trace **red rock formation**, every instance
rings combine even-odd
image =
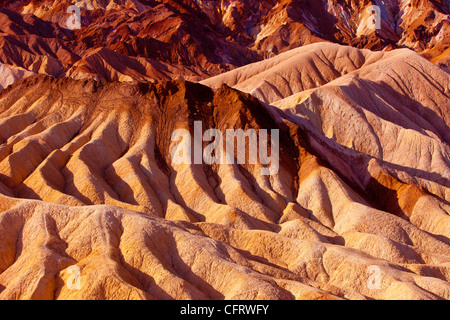
[[[165,80],[181,76],[187,79],[199,79],[267,58],[294,48],[316,42],[328,41],[376,50],[390,50],[397,47],[407,47],[413,49],[440,66],[448,68],[449,28],[450,21],[448,9],[442,1],[360,1],[325,1],[293,0],[277,1],[273,0],[255,1],[205,1],[163,0],[145,1],[117,0],[112,2],[92,1],[81,10],[81,30],[67,30],[67,21],[70,15],[66,10],[72,1],[42,1],[3,1],[0,11],[1,41],[0,62],[36,73],[43,73],[59,77],[71,74],[76,66],[90,64],[84,60],[91,55],[91,51],[106,48],[136,60],[138,64],[144,59],[164,63],[156,68],[138,70],[130,68],[125,76],[136,80],[149,79],[162,80],[161,73],[165,74]],[[83,77],[113,79],[118,77],[113,74],[93,74],[90,68]],[[380,29],[375,29],[378,15],[374,15],[374,4],[380,8]],[[109,61],[101,60],[105,65],[94,67],[104,73]],[[163,71],[175,67],[178,71]],[[77,78],[82,70],[76,70]]]
[[[66,29],[68,1],[0,1],[0,299],[450,299],[450,103],[448,9],[443,1],[320,1],[292,0],[234,1],[136,0],[90,1],[82,11],[82,29]],[[269,131],[269,141],[277,141],[271,130],[279,130],[280,167],[272,176],[261,175],[264,164],[190,164],[171,161],[178,142],[171,139],[175,130],[184,129],[193,134],[199,120],[203,131],[216,128],[225,137],[227,129]],[[381,29],[373,31],[371,4],[380,5]]]
[[[33,76],[18,82],[0,93],[0,238],[0,299],[83,299],[366,299],[449,299],[449,269],[450,243],[448,143],[449,108],[448,101],[449,75],[409,50],[378,53],[334,45],[321,44],[295,50],[252,66],[243,68],[204,82],[213,87],[222,82],[236,87],[245,82],[247,90],[260,84],[259,75],[285,93],[282,78],[292,93],[268,101],[281,109],[262,103],[255,98],[220,84],[216,91],[199,84],[177,81],[156,84],[134,83],[112,83]],[[174,164],[170,156],[176,142],[171,142],[171,135],[177,127],[192,130],[194,121],[202,121],[204,129],[266,129],[280,129],[280,170],[274,176],[261,176],[259,164],[230,165]],[[312,63],[322,72],[304,79],[291,74],[295,59],[306,61],[311,54]],[[371,267],[381,271],[380,288],[375,290],[368,284]],[[74,266],[81,271],[80,289],[68,286]],[[414,70],[421,77],[434,80],[409,82],[406,77]],[[393,81],[392,91],[378,89],[385,81]],[[270,93],[270,86],[250,91]],[[314,77],[321,75],[324,83],[314,84]],[[409,89],[409,102],[401,103]],[[400,67],[390,71],[388,65]]]

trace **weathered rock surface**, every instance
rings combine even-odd
[[[181,81],[158,83],[112,83],[33,76],[17,82],[0,94],[0,299],[340,299],[450,299],[450,234],[448,116],[449,75],[417,54],[405,50],[377,53],[331,45],[306,47],[207,81],[214,90],[202,85]],[[261,164],[241,165],[173,164],[170,157],[176,143],[171,141],[171,132],[182,127],[193,131],[193,121],[203,121],[203,129],[280,129],[280,170],[275,176],[260,175]],[[80,288],[69,289],[74,265],[82,272]],[[292,92],[278,96],[269,90],[271,84],[281,87],[283,77]],[[380,280],[378,290],[370,285],[373,268],[379,270]],[[240,85],[266,102],[231,88]],[[300,61],[296,75],[289,73],[297,56]],[[317,66],[316,74],[307,71],[313,65]],[[283,60],[292,65],[284,70]],[[261,85],[258,75],[267,81]]]
[[[0,1],[0,63],[10,66],[57,77],[70,76],[77,78],[136,80],[167,80],[180,78],[195,81],[274,56],[291,49],[317,42],[331,42],[375,50],[391,50],[395,48],[409,48],[419,53],[443,69],[449,69],[450,38],[449,33],[450,22],[448,2],[437,0],[377,1],[293,0],[226,0],[221,1],[199,0],[151,0],[79,1],[19,0],[17,1]],[[67,10],[73,3],[81,8],[81,29],[68,30],[69,14]]]
[[[92,1],[0,0],[0,299],[450,299],[450,120],[449,9],[446,1],[256,0],[243,1],[137,0]],[[194,132],[195,121],[202,121],[202,130],[219,129],[225,137],[226,129],[280,129],[280,169],[272,176],[261,176],[262,164],[175,164],[170,158],[180,144],[170,139],[177,128]],[[81,6],[82,29],[69,31],[67,7],[72,4]],[[375,31],[372,4],[381,8],[381,28]]]
[[[327,147],[320,147],[325,158],[338,154],[340,160],[345,159],[352,170],[358,177],[358,184],[367,185],[374,173],[367,174],[367,169],[378,171],[379,167],[387,166],[389,173],[410,184],[416,184],[446,201],[450,199],[449,143],[450,107],[450,78],[448,74],[410,50],[405,49],[388,52],[375,52],[331,44],[315,44],[287,52],[264,62],[243,67],[206,80],[201,83],[216,88],[225,84],[253,95],[262,101],[276,106],[292,116],[291,120],[313,132],[318,141],[312,143]],[[362,168],[358,165],[352,161],[363,162]]]

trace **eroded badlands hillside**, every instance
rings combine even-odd
[[[357,0],[223,0],[219,1],[201,0],[126,0],[100,1],[2,0],[0,4],[0,70],[6,70],[0,76],[0,88],[5,87],[18,79],[34,74],[45,74],[60,78],[66,76],[76,79],[90,78],[103,81],[161,81],[181,78],[186,80],[197,81],[242,66],[268,58],[298,47],[318,42],[330,42],[375,50],[390,50],[396,48],[408,48],[419,53],[442,68],[449,68],[450,41],[449,32],[450,23],[448,1],[438,0],[407,0],[403,1]],[[80,9],[80,28],[71,30],[71,11],[67,12],[70,5],[77,5]]]
[[[238,69],[199,84],[182,81],[154,83],[97,82],[93,80],[56,79],[43,75],[31,76],[0,92],[0,299],[432,299],[450,299],[450,265],[449,74],[412,51],[373,52],[331,44],[304,47],[256,64]],[[193,130],[194,121],[202,121],[204,129],[280,129],[280,169],[275,176],[260,175],[261,165],[240,165],[174,164],[170,157],[176,142],[170,142],[174,129]],[[82,272],[79,289],[68,286],[74,265]],[[379,288],[367,284],[373,268],[379,268]]]

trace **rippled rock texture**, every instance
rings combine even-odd
[[[252,1],[213,1],[155,0],[75,1],[82,9],[82,29],[67,29],[69,1],[42,1],[0,1],[0,299],[450,299],[450,77],[448,69],[449,13],[445,1]],[[279,170],[268,176],[260,173],[267,166],[261,161],[238,164],[177,163],[172,158],[180,143],[172,136],[179,128],[195,136],[198,123],[202,132],[215,128],[225,137],[228,130],[269,130],[267,153],[273,154],[273,142],[279,141]],[[380,7],[380,30],[373,30],[373,5]],[[231,158],[239,158],[237,147]],[[249,139],[242,149],[250,150]]]
[[[319,44],[294,50],[251,67],[244,67],[198,84],[182,81],[171,81],[157,84],[106,82],[90,80],[55,79],[41,75],[22,80],[0,93],[0,297],[4,299],[298,299],[450,299],[449,135],[449,75],[418,55],[407,50],[382,53],[330,44],[325,46]],[[172,164],[170,155],[176,143],[171,141],[172,131],[180,128],[192,131],[194,121],[202,121],[204,129],[254,129],[275,128],[280,130],[280,170],[275,176],[260,175],[261,164],[243,165]],[[80,289],[69,289],[72,266],[78,267],[81,273]],[[370,286],[370,269],[376,267],[379,272],[379,287]]]

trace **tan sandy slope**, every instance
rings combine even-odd
[[[299,49],[204,82],[215,90],[199,84],[177,81],[156,84],[96,82],[92,80],[55,79],[45,76],[31,76],[0,92],[0,299],[48,299],[209,299],[450,299],[449,113],[449,75],[417,54],[403,50],[386,53],[376,53],[329,44]],[[169,157],[176,144],[169,139],[176,128],[192,129],[194,121],[203,121],[203,129],[280,129],[280,170],[275,176],[260,175],[261,165],[174,165]],[[82,287],[69,289],[73,266],[80,267]],[[371,268],[380,268],[379,289],[371,286]],[[229,86],[253,93],[260,101]]]
[[[411,48],[445,70],[449,69],[450,37],[450,15],[448,1],[440,0],[338,0],[222,0],[218,1],[202,0],[147,0],[81,1],[63,0],[59,1],[43,0],[0,0],[0,63],[13,68],[20,68],[31,72],[59,77],[70,76],[76,79],[85,78],[127,81],[131,79],[140,81],[183,79],[191,81],[198,81],[248,64],[266,59],[295,48],[318,42],[329,42],[380,51],[387,51],[396,48]],[[81,16],[80,29],[69,30],[71,13],[66,10],[72,5],[78,5]],[[380,11],[380,15],[376,14],[375,8]]]

